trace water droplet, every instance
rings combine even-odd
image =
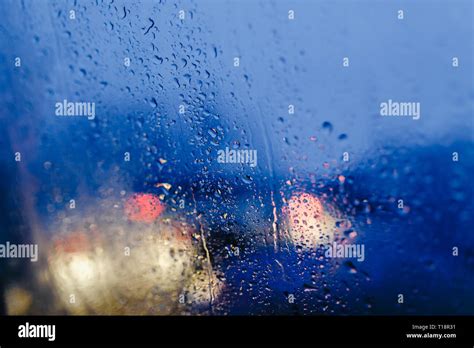
[[[155,108],[159,105],[158,104],[155,98],[153,96],[150,101],[150,105],[154,108]]]
[[[349,273],[353,274],[357,273],[357,269],[355,265],[350,261],[346,261],[345,260],[344,265],[348,270]]]

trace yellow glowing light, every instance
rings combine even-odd
[[[325,208],[321,200],[315,195],[307,193],[296,193],[291,197],[285,210],[288,221],[290,236],[294,244],[304,251],[314,251],[321,244],[325,245],[332,243],[335,239],[336,225],[336,220]]]

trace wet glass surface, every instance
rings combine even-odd
[[[460,1],[452,8],[439,1],[408,1],[386,6],[366,1],[130,1],[0,1],[0,92],[1,218],[0,243],[5,246],[0,271],[4,314],[207,314],[473,314],[474,258],[472,178],[473,168],[473,74],[472,1]],[[381,104],[389,100],[421,104],[419,114],[408,117],[382,117]],[[7,243],[38,245],[36,262],[6,255]],[[404,9],[404,19],[397,18],[399,7]]]

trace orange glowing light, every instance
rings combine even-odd
[[[139,193],[135,194],[126,201],[125,206],[125,212],[127,217],[130,221],[139,222],[151,223],[157,219],[161,215],[165,208],[163,204],[155,195],[147,193]]]

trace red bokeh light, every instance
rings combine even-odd
[[[126,201],[125,206],[125,213],[130,221],[139,222],[151,223],[157,219],[159,215],[161,215],[165,208],[163,204],[155,195],[148,193],[137,193],[132,196]]]

